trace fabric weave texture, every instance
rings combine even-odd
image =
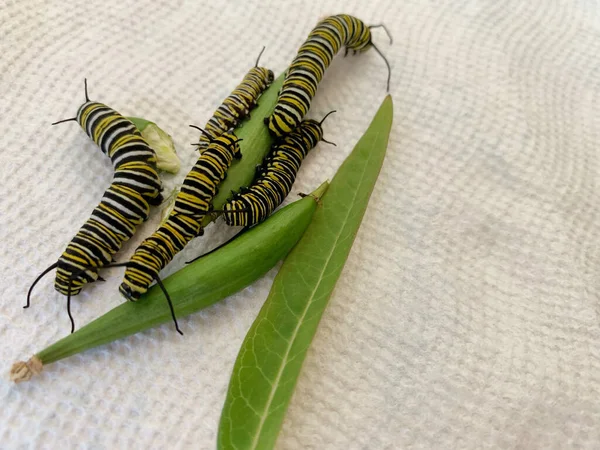
[[[69,332],[65,298],[53,290],[51,275],[36,287],[29,310],[21,309],[33,278],[56,259],[101,198],[112,177],[111,163],[73,122],[51,127],[53,121],[73,116],[84,99],[83,78],[88,78],[90,98],[107,104],[123,114],[152,119],[173,137],[183,164],[179,175],[164,177],[167,192],[179,184],[198,156],[189,144],[199,137],[187,124],[203,125],[252,65],[264,44],[261,64],[280,74],[319,18],[338,13],[351,13],[368,24],[385,23],[395,39],[391,47],[382,29],[373,30],[374,41],[391,62],[395,115],[388,153],[355,244],[307,356],[278,441],[278,449],[361,449],[600,448],[600,245],[599,141],[600,137],[600,6],[594,1],[357,1],[107,1],[1,0],[0,5],[0,267],[0,368],[5,375],[15,360],[27,358]],[[0,381],[0,448],[181,448],[215,449],[218,423],[232,367],[245,335],[269,291],[276,269],[252,286],[206,310],[180,320],[183,338],[168,324],[48,366],[37,379],[15,386],[4,375]],[[374,51],[334,59],[317,93],[308,117],[319,118],[334,108],[338,111],[324,126],[325,137],[338,147],[320,145],[307,156],[288,202],[331,178],[366,128],[385,95],[386,66]],[[78,328],[122,302],[117,289],[124,272],[116,267],[102,275],[108,281],[88,286],[72,302]],[[235,232],[220,221],[188,246],[162,274],[167,275]],[[117,257],[124,261],[160,221],[157,209]]]

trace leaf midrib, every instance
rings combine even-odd
[[[310,295],[305,308],[291,337],[288,342],[288,346],[282,360],[281,366],[274,381],[266,404],[263,413],[260,418],[260,423],[252,443],[251,449],[255,450],[259,439],[271,405],[279,384],[280,379],[287,364],[287,360],[290,352],[300,328],[309,309],[314,300],[315,293],[318,291],[323,279],[323,275],[328,267],[332,256],[339,240],[345,228],[345,226],[352,210],[357,196],[361,189],[365,174],[370,166],[370,162],[373,152],[369,152],[369,156],[360,177],[360,181],[356,189],[346,215],[343,221],[334,243],[318,278],[318,282]],[[372,142],[377,142],[380,134],[378,131]],[[373,144],[371,147],[375,147]]]

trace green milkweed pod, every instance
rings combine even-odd
[[[181,165],[179,157],[177,155],[174,143],[170,135],[165,132],[156,124],[147,120],[135,117],[127,117],[136,127],[140,132],[143,137],[154,151],[157,157],[157,167],[159,170],[174,174],[178,173]]]
[[[327,181],[311,194],[285,207],[218,250],[196,261],[163,280],[165,286],[172,296],[174,308],[178,316],[182,317],[207,307],[248,286],[265,274],[287,255],[301,237],[311,221],[320,199],[328,187]],[[43,366],[86,350],[171,321],[170,311],[165,307],[163,293],[156,284],[136,302],[126,302],[36,354],[26,362],[20,361],[13,364],[10,373],[11,380],[18,383],[24,381],[41,372]]]

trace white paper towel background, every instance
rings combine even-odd
[[[83,78],[87,76],[91,98],[109,104],[121,112],[154,120],[173,135],[183,162],[181,174],[166,179],[167,190],[179,183],[196,158],[189,144],[198,136],[187,124],[202,125],[253,63],[263,44],[267,47],[261,63],[280,74],[317,20],[330,13],[349,12],[369,23],[385,22],[395,38],[390,48],[382,30],[374,30],[375,42],[391,61],[395,118],[388,153],[358,237],[308,355],[278,441],[281,449],[504,448],[596,448],[600,447],[599,239],[600,13],[596,1],[491,1],[425,2],[410,0],[289,2],[251,1],[76,2],[0,0],[0,280],[0,369],[6,375],[13,360],[27,357],[68,333],[65,299],[53,290],[51,275],[36,288],[31,309],[22,310],[28,287],[38,273],[54,261],[100,199],[112,176],[109,162],[73,122],[50,128],[50,122],[73,116],[83,99]],[[236,352],[270,288],[275,270],[252,286],[209,309],[179,321],[186,336],[180,337],[169,324],[53,364],[32,382],[14,387],[5,375],[0,382],[0,448],[214,448],[219,417]],[[338,110],[326,123],[325,134],[339,147],[319,146],[305,162],[293,192],[309,191],[334,173],[367,126],[385,95],[386,67],[374,51],[355,58],[336,58],[320,88],[310,116]],[[82,325],[122,302],[116,290],[123,272],[112,268],[106,282],[86,288],[72,305],[77,326]],[[221,225],[193,243],[166,270],[167,274],[232,232]],[[157,226],[156,214],[124,249],[122,260]]]

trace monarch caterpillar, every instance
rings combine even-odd
[[[120,293],[129,300],[135,301],[148,289],[153,280],[156,280],[167,298],[177,331],[182,334],[178,327],[170,297],[164,288],[158,274],[190,240],[203,234],[201,223],[203,217],[212,211],[211,201],[218,191],[218,184],[225,178],[226,173],[234,158],[241,159],[239,140],[231,131],[213,139],[186,177],[178,194],[172,211],[167,219],[156,232],[141,243],[128,263],[114,265],[126,266],[125,274],[119,289]]]
[[[205,126],[206,133],[201,134],[199,141],[198,148],[201,151],[209,145],[212,139],[235,127],[242,120],[250,115],[250,110],[255,106],[260,95],[267,89],[274,79],[274,75],[271,70],[258,66],[260,58],[266,47],[263,47],[257,59],[254,67],[250,69],[241,82],[235,89],[223,102],[217,109],[214,114]]]
[[[224,205],[222,214],[226,223],[231,226],[244,226],[244,230],[233,238],[234,239],[250,227],[259,223],[267,218],[284,200],[290,192],[302,162],[310,150],[316,146],[318,142],[323,141],[335,145],[323,138],[322,124],[328,116],[337,111],[331,111],[319,122],[312,120],[302,121],[298,127],[275,143],[269,154],[257,170],[257,177],[250,186],[241,190],[230,201]],[[228,241],[207,253],[211,253],[230,241]],[[205,254],[187,262],[188,264],[206,255]]]
[[[257,179],[248,187],[243,189],[223,206],[223,216],[226,223],[231,226],[252,226],[262,221],[272,213],[284,200],[290,192],[302,162],[310,150],[316,146],[319,141],[323,140],[323,130],[321,125],[326,118],[336,111],[331,111],[319,122],[312,120],[302,121],[299,126],[276,143],[257,172]],[[245,209],[246,213],[239,213]]]
[[[52,125],[70,121],[77,121],[87,134],[111,160],[114,168],[114,174],[112,183],[103,195],[102,200],[66,248],[58,260],[40,274],[28,290],[26,309],[30,306],[31,292],[40,279],[56,267],[55,290],[68,297],[67,308],[73,332],[74,323],[70,310],[70,297],[80,292],[84,284],[101,279],[96,270],[110,263],[114,254],[118,252],[124,242],[131,238],[137,226],[148,219],[149,205],[158,205],[162,200],[160,179],[157,172],[155,153],[137,130],[133,123],[114,110],[104,104],[89,100],[87,88],[87,80],[84,81],[86,101],[79,108],[76,117],[55,122]]]
[[[388,68],[387,88],[389,92],[391,71],[388,61],[372,42],[371,28],[382,27],[387,31],[384,25],[367,26],[360,20],[350,15],[342,14],[329,17],[320,22],[311,32],[288,69],[276,105],[272,114],[264,120],[270,131],[274,136],[279,137],[295,129],[307,113],[312,99],[316,93],[317,88],[333,58],[342,46],[346,46],[346,54],[350,49],[355,52],[363,52],[373,47],[384,60]]]

